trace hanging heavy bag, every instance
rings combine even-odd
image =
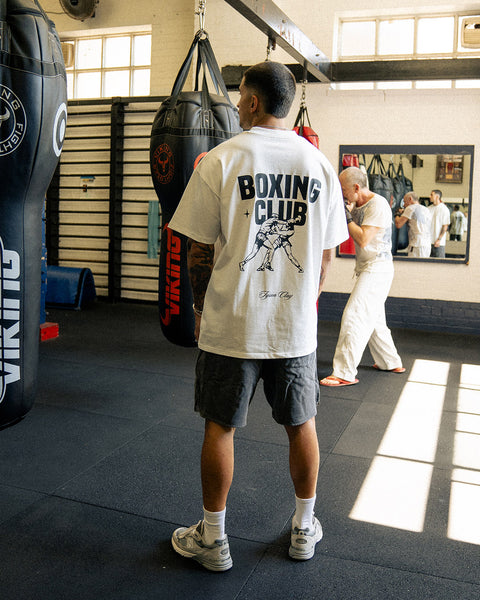
[[[58,162],[64,138],[67,112],[66,105],[66,77],[60,41],[54,27],[36,0],[0,0],[0,170],[1,174],[0,199],[0,426],[11,424],[23,417],[33,405],[37,380],[41,286],[42,214],[46,191]]]
[[[366,175],[367,175],[367,171],[366,164],[365,154],[361,154],[359,157],[359,164],[358,166],[362,172]]]
[[[347,255],[355,255],[355,247],[353,239],[350,234],[349,238],[340,244],[339,249],[340,254]],[[342,154],[342,166],[344,169],[350,167],[359,167],[359,160],[357,154]]]
[[[316,132],[312,129],[306,105],[302,104],[301,105],[295,121],[293,130],[300,136],[306,139],[317,148],[319,148],[319,138]],[[308,124],[307,126],[306,121]]]
[[[408,226],[406,225],[399,229],[396,228],[395,223],[395,215],[398,209],[403,208],[403,199],[406,192],[404,182],[405,177],[400,177],[394,166],[393,162],[390,161],[387,173],[392,182],[393,188],[392,219],[392,254],[397,254],[398,251],[408,247]]]
[[[357,154],[343,154],[342,157],[342,167],[344,168],[351,167],[355,167],[359,168],[360,164],[359,163],[359,159]]]
[[[402,198],[400,202],[396,203],[395,211],[392,207],[392,211],[395,219],[395,212],[399,208],[403,208],[403,198],[407,192],[410,192],[414,189],[411,181],[405,177],[402,161],[400,161],[397,170],[395,181],[401,191]],[[392,251],[394,255],[400,250],[405,250],[408,246],[408,225],[406,224],[398,230],[395,226],[394,236],[392,234]]]
[[[151,132],[150,153],[151,174],[162,211],[162,231],[160,249],[159,282],[159,308],[161,327],[166,338],[173,343],[183,346],[196,346],[194,335],[195,320],[193,310],[193,299],[187,269],[187,238],[169,229],[168,224],[177,206],[194,169],[203,156],[215,146],[241,132],[237,109],[231,102],[208,38],[202,29],[196,35],[174,84],[170,97],[162,103],[155,117]],[[192,64],[196,49],[197,53],[195,91],[187,92],[182,91]],[[210,94],[207,82],[208,73],[217,93]]]
[[[339,249],[340,254],[345,255],[355,255],[355,247],[353,238],[350,235],[349,238],[340,244]]]
[[[404,185],[402,179],[398,175],[393,162],[390,162],[387,170],[387,174],[392,181],[393,191],[393,202],[391,207],[393,212],[394,212],[403,205],[403,198],[405,193],[404,190]]]
[[[367,169],[368,181],[370,190],[386,198],[391,207],[393,196],[393,183],[388,175],[380,155],[375,154],[372,159]]]
[[[399,230],[393,223],[392,230],[392,254],[397,254],[399,250],[402,250],[408,247],[408,224],[404,224]]]
[[[402,162],[400,159],[399,165],[397,169],[397,177],[399,178],[403,185],[403,195],[404,195],[408,192],[413,191],[413,186],[412,181],[405,176]]]

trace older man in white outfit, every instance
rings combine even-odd
[[[404,197],[404,211],[400,210],[398,215],[395,218],[395,225],[398,230],[407,224],[408,228],[408,237],[409,241],[408,250],[408,256],[416,258],[426,258],[430,257],[431,247],[430,239],[431,233],[431,213],[428,208],[420,204],[418,196],[414,191],[407,193]]]
[[[321,385],[332,387],[339,387],[359,383],[356,378],[357,368],[367,344],[374,360],[374,367],[380,370],[401,373],[405,371],[386,323],[385,304],[393,278],[393,261],[391,251],[391,210],[385,198],[369,190],[367,177],[359,168],[350,167],[341,172],[339,177],[345,201],[348,229],[355,244],[356,256],[355,271],[357,279],[343,314],[340,332],[333,361],[333,374],[320,381]]]

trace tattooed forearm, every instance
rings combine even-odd
[[[333,255],[334,251],[333,249],[326,249],[323,253],[322,260],[320,280],[319,286],[318,295],[319,296],[324,286],[325,280],[333,259]]]
[[[187,247],[187,259],[189,275],[192,289],[195,307],[199,310],[203,310],[204,299],[206,291],[210,278],[213,267],[214,253],[214,245],[205,244],[189,239]]]

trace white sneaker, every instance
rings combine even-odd
[[[291,544],[289,550],[289,556],[294,559],[299,560],[307,560],[313,557],[315,550],[315,545],[323,538],[323,533],[321,525],[317,518],[315,516],[311,528],[300,529],[296,527],[292,527],[291,534]]]
[[[228,539],[226,535],[221,539],[217,540],[211,545],[206,545],[203,540],[203,519],[199,523],[188,528],[184,527],[174,530],[171,540],[174,550],[182,556],[195,560],[206,568],[212,571],[225,571],[231,568],[233,564],[230,554]]]

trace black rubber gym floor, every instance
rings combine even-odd
[[[274,423],[260,388],[251,407],[248,426],[236,432],[236,471],[227,509],[227,529],[234,566],[226,573],[213,574],[171,550],[170,535],[176,527],[195,523],[202,517],[199,459],[204,421],[192,411],[195,350],[172,345],[162,337],[155,305],[96,303],[92,309],[81,311],[49,310],[48,320],[59,323],[60,337],[41,342],[37,401],[28,415],[18,424],[0,431],[0,595],[7,600],[131,600],[210,599],[239,600],[312,598],[330,600],[480,600],[480,347],[479,338],[394,329],[394,338],[407,370],[404,375],[376,372],[367,350],[359,369],[359,385],[331,390],[322,387],[317,425],[322,456],[316,511],[325,531],[313,559],[300,564],[287,557],[294,496],[288,472],[288,446],[285,431]],[[321,322],[319,329],[318,363],[320,377],[329,375],[339,324]]]

